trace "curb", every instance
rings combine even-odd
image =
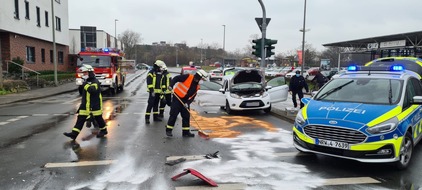
[[[293,124],[295,120],[295,115],[297,114],[292,115],[288,114],[287,111],[276,108],[273,107],[271,110],[271,115],[272,115],[279,118],[289,122]]]

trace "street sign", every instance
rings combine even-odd
[[[263,18],[255,18],[256,21],[259,27],[259,28],[261,31],[262,33],[262,28]],[[271,19],[272,18],[266,18],[266,23],[267,27],[269,23]]]

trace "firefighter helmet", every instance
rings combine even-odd
[[[202,69],[198,69],[200,70],[197,70],[196,74],[197,74],[205,80],[209,79],[208,78],[208,73]]]
[[[156,60],[156,62],[154,64],[160,68],[164,68],[166,65],[163,61],[159,60]]]
[[[92,66],[91,65],[83,64],[82,68],[81,66],[79,70],[81,71],[79,72],[89,72],[89,71],[93,72],[94,70]]]

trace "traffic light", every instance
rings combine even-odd
[[[266,56],[267,57],[271,57],[271,56],[276,54],[273,52],[271,51],[276,48],[272,45],[277,44],[277,40],[265,39]]]
[[[252,46],[253,50],[252,54],[256,56],[256,57],[260,57],[260,58],[262,57],[261,52],[262,48],[261,44],[262,38],[253,40],[252,41],[255,45]]]

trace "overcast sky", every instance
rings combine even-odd
[[[254,17],[262,17],[262,10],[258,0],[69,0],[69,28],[78,29],[82,26],[96,26],[98,30],[102,30],[114,36],[115,28],[115,19],[117,19],[117,34],[121,33],[126,30],[131,30],[141,34],[142,44],[150,44],[154,42],[165,41],[169,43],[186,42],[188,46],[198,46],[202,39],[204,44],[212,44],[217,43],[222,47],[225,30],[225,49],[231,51],[245,48],[249,43],[252,34],[261,34]],[[322,44],[386,35],[418,31],[422,31],[422,18],[421,14],[422,0],[307,0],[306,28],[311,30],[306,33],[306,41],[318,50],[324,50]],[[267,15],[271,20],[267,28],[267,38],[279,40],[275,50],[276,54],[300,48],[302,41],[302,33],[299,31],[303,26],[304,0],[263,0]],[[222,25],[226,25],[225,29]]]

